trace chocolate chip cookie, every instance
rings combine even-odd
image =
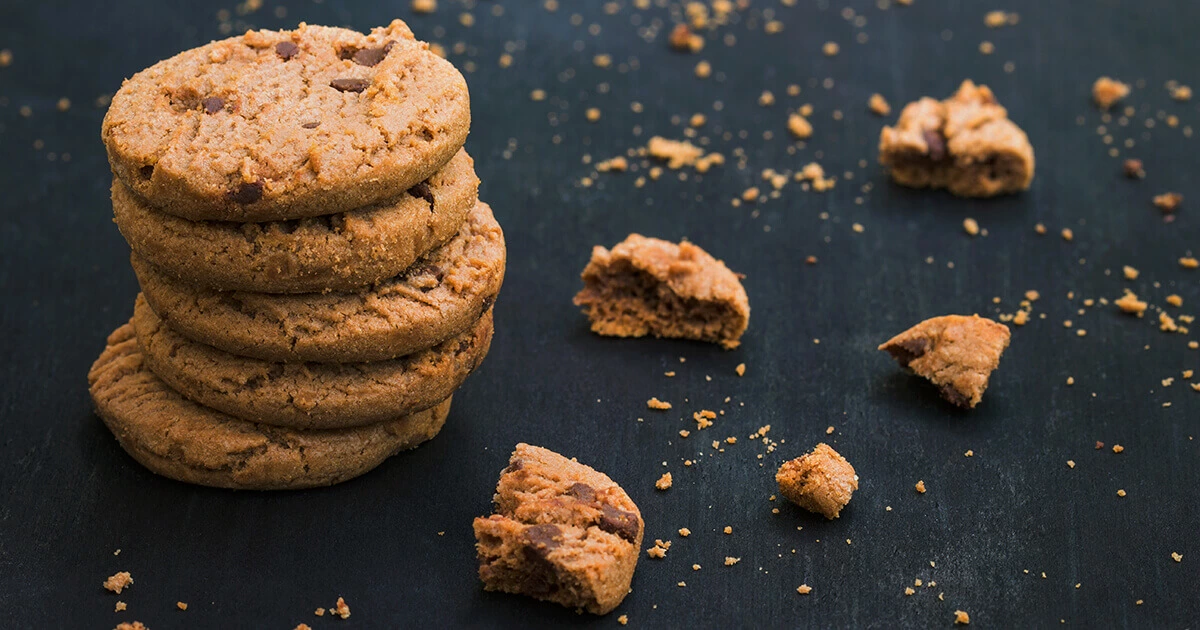
[[[131,324],[124,324],[108,337],[107,346],[88,373],[90,392],[99,415],[131,456],[155,473],[184,482],[228,488],[265,490],[305,488],[339,483],[370,471],[390,456],[433,438],[440,430],[450,409],[450,399],[419,413],[353,429],[314,431],[299,431],[246,422],[189,401],[164,384],[146,367]]]
[[[404,22],[397,20],[366,35],[345,29],[301,24],[295,31],[254,31],[183,52],[132,76],[114,96],[101,129],[112,169],[125,185],[156,209],[188,219],[256,222],[334,214],[396,199],[437,172],[463,145],[471,123],[467,82],[454,67],[417,40]]]
[[[718,343],[727,349],[735,348],[748,325],[750,309],[746,293],[737,275],[698,246],[688,242],[677,244],[632,233],[627,239],[610,250],[597,245],[582,275],[585,287],[574,297],[574,304],[581,306],[591,323],[591,329],[598,334],[623,337],[639,337],[651,334],[657,337],[686,338]]]
[[[424,410],[449,397],[482,361],[489,350],[493,330],[490,310],[463,334],[428,349],[393,360],[365,363],[278,363],[238,356],[190,340],[166,327],[139,295],[132,320],[146,365],[165,383],[189,399],[244,420],[298,429],[333,429],[368,425]]]
[[[474,519],[480,577],[486,590],[521,594],[602,615],[617,607],[629,591],[644,532],[644,523],[636,505],[620,487],[607,476],[587,466],[540,447],[518,443],[507,468],[501,474],[494,499],[494,515]]]
[[[883,127],[880,139],[880,162],[890,168],[892,179],[901,185],[918,188],[944,188],[956,195],[967,197],[986,197],[1029,189],[1034,173],[1034,154],[1026,134],[1008,118],[1006,109],[999,104],[991,90],[966,80],[952,97],[941,101],[926,97],[906,105],[894,127]]]
[[[828,519],[835,519],[852,498],[853,492],[858,489],[858,477],[852,465],[833,448],[824,443],[819,443],[811,452],[783,463],[777,471],[776,478],[780,494],[793,503],[809,511],[822,514]]]
[[[979,316],[946,315],[925,320],[880,345],[878,349],[888,352],[901,366],[927,379],[937,386],[943,398],[961,408],[975,408],[988,386],[990,375],[998,366],[1002,354],[1009,344],[1011,335],[1007,326]]]
[[[287,295],[213,291],[178,281],[134,256],[132,262],[147,301],[171,328],[192,339],[235,354],[273,361],[354,362],[392,359],[433,346],[468,329],[492,306],[504,279],[506,254],[504,237],[487,204],[479,202],[454,238],[428,255],[400,275],[361,292]]]
[[[461,150],[444,168],[400,197],[374,206],[316,217],[261,223],[240,223],[183,219],[151,207],[117,179],[113,179],[112,200],[116,223],[133,250],[144,259],[184,283],[216,289],[287,293],[353,290],[397,275],[426,253],[453,237],[476,204],[478,185],[471,158]]]

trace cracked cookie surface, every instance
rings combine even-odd
[[[131,324],[122,325],[108,337],[107,346],[88,373],[90,392],[97,411],[122,446],[133,458],[155,473],[184,482],[235,489],[293,489],[331,485],[366,473],[395,453],[413,448],[437,435],[445,421],[451,405],[450,399],[419,413],[353,429],[318,431],[298,431],[247,422],[189,401],[167,386],[146,367]]]
[[[989,88],[966,79],[954,95],[941,101],[926,96],[904,107],[895,126],[885,126],[881,132],[879,148],[881,163],[890,169],[892,179],[901,185],[918,188],[943,188],[956,195],[966,197],[989,197],[1028,189],[1033,178],[1035,165],[1033,150],[1024,131],[1008,118],[1006,109],[1000,105]]]
[[[444,167],[420,185],[383,204],[317,217],[260,223],[193,221],[158,211],[143,201],[117,178],[112,185],[112,200],[115,222],[137,255],[183,283],[222,290],[292,293],[354,290],[392,277],[404,271],[419,258],[453,238],[477,202],[478,179],[473,168],[473,160],[462,150]]]
[[[1009,344],[1011,335],[1007,326],[979,316],[946,315],[925,320],[880,345],[878,349],[889,353],[899,364],[936,385],[944,399],[960,407],[973,408],[979,403],[989,383],[990,375],[998,366],[1002,354]]]
[[[299,429],[329,429],[362,426],[421,411],[449,397],[481,362],[489,350],[493,330],[490,310],[462,334],[429,349],[388,361],[357,363],[279,363],[238,356],[190,340],[166,327],[140,295],[132,319],[146,365],[165,383],[189,399],[244,420]]]
[[[698,246],[685,241],[679,244],[634,233],[610,250],[601,246],[595,246],[590,260],[581,275],[585,287],[574,297],[574,304],[581,307],[590,320],[592,331],[602,335],[625,337],[640,337],[651,334],[657,337],[684,338],[718,343],[727,349],[735,348],[748,325],[750,310],[747,295],[737,275]]]
[[[465,141],[471,121],[467,83],[453,65],[431,52],[427,43],[417,41],[404,21],[396,20],[365,35],[348,29],[301,24],[295,31],[255,31],[179,53],[132,76],[113,97],[101,131],[115,176],[155,208],[192,220],[269,221],[338,213],[393,199],[430,177],[454,156]]]
[[[540,447],[518,444],[499,480],[494,499],[494,515],[474,519],[480,578],[486,590],[521,594],[598,614],[606,614],[619,605],[629,590],[644,534],[644,523],[636,505],[621,488],[606,475],[576,461]]]
[[[171,328],[192,339],[235,354],[273,361],[358,362],[392,359],[428,348],[471,327],[493,304],[504,280],[506,254],[504,235],[486,203],[479,202],[451,241],[432,251],[399,276],[358,292],[291,295],[217,291],[179,282],[134,255],[132,263],[147,301]]]

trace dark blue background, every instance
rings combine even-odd
[[[630,7],[606,16],[600,2],[564,0],[555,14],[535,2],[480,2],[470,29],[457,21],[463,5],[447,0],[433,16],[412,16],[407,2],[273,1],[243,20],[257,27],[290,27],[300,20],[366,29],[403,16],[421,38],[467,46],[454,63],[472,62],[473,127],[468,147],[510,244],[508,279],[496,309],[497,334],[490,358],[456,397],[450,422],[437,440],[345,485],[314,491],[265,494],[196,488],[153,476],[125,455],[91,410],[84,375],[109,332],[129,316],[137,287],[111,214],[97,95],[115,92],[123,78],[173,53],[220,37],[216,3],[157,1],[4,2],[0,7],[0,45],[16,57],[0,74],[0,357],[0,625],[104,629],[135,618],[154,628],[229,628],[576,625],[612,627],[619,613],[640,627],[948,627],[957,608],[984,627],[1195,627],[1200,618],[1200,393],[1159,381],[1200,364],[1184,338],[1102,306],[1077,314],[1083,298],[1117,298],[1126,285],[1156,304],[1175,292],[1197,313],[1200,272],[1179,269],[1178,257],[1199,252],[1196,141],[1180,131],[1198,122],[1196,102],[1174,103],[1162,86],[1170,78],[1199,87],[1198,3],[1124,0],[978,2],[925,0],[881,11],[871,2],[754,2],[753,20],[724,28],[739,40],[731,49],[712,37],[700,56],[670,53],[664,39],[679,6],[635,13],[665,24],[653,43],[639,38]],[[471,518],[486,513],[497,475],[518,440],[545,445],[610,473],[642,507],[648,537],[675,541],[665,561],[642,559],[629,597],[612,617],[595,618],[517,597],[483,593],[476,579]],[[591,244],[612,244],[632,231],[673,239],[687,236],[744,274],[754,313],[742,347],[733,353],[694,343],[595,338],[570,302]],[[996,200],[966,200],[894,187],[874,162],[881,119],[864,111],[868,95],[882,91],[896,109],[922,95],[946,96],[967,77],[990,85],[1035,145],[1038,173],[1029,193]],[[948,312],[1011,313],[1027,289],[1041,291],[1032,323],[1018,330],[980,408],[955,412],[924,382],[905,376],[874,346],[919,320]],[[748,156],[683,183],[672,173],[637,190],[634,173],[601,175],[597,186],[581,187],[585,154],[598,161],[644,144],[650,135],[683,136],[671,117],[706,112],[713,150]],[[830,523],[774,501],[774,467],[827,440],[856,466],[862,486],[840,519]],[[1139,111],[1128,128],[1109,123],[1117,145],[1132,136],[1148,179],[1126,181],[1096,130],[1101,115],[1089,104],[1090,83],[1101,73],[1146,82],[1129,100]],[[795,170],[816,158],[833,174],[855,173],[824,196],[789,187],[756,217],[728,203],[768,168]],[[808,147],[789,156],[786,111],[812,102],[815,134]],[[1148,199],[1169,189],[1186,195],[1178,221],[1166,225]],[[699,408],[728,409],[713,428],[678,439]],[[985,29],[982,14],[993,7],[1019,12],[1018,27]],[[102,579],[123,569],[137,582],[119,598],[102,590]],[[347,622],[311,614],[342,595],[354,610]],[[767,423],[779,447],[772,453],[746,436]],[[787,25],[778,36],[761,34],[765,7]],[[1181,128],[1143,126],[1161,110],[1181,117]],[[969,215],[990,231],[988,237],[967,238],[960,224]],[[725,78],[695,79],[691,68],[704,58]],[[657,493],[652,484],[665,469],[674,473],[674,489]],[[868,19],[861,29],[839,15],[846,3]],[[651,395],[676,404],[667,414],[644,408]],[[506,42],[516,42],[512,68],[497,65]],[[732,435],[740,441],[715,455],[709,442]],[[1096,440],[1125,445],[1122,455],[1092,449]],[[905,598],[915,577],[938,584]],[[769,88],[780,102],[768,109],[755,102]],[[842,44],[838,57],[819,54],[827,39]],[[1142,270],[1134,283],[1120,279],[1125,263]],[[614,55],[609,70],[590,63],[600,52]],[[983,38],[998,47],[991,57],[977,52]],[[583,120],[592,105],[604,112],[597,124]],[[549,92],[544,103],[528,99],[535,87]],[[1065,226],[1075,231],[1071,244],[1055,236]]]

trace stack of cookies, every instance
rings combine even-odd
[[[362,474],[397,452],[436,436],[448,414],[453,393],[486,356],[493,333],[491,308],[504,278],[504,237],[488,206],[477,198],[479,181],[463,145],[471,123],[467,85],[458,70],[417,41],[402,21],[364,35],[350,30],[302,25],[295,31],[256,31],[181,53],[133,76],[114,96],[102,130],[113,173],[112,200],[116,223],[133,250],[131,261],[142,289],[131,321],[116,330],[88,375],[98,412],[129,454],[158,474],[193,483],[235,488],[270,489],[330,485]]]

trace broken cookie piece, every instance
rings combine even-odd
[[[917,188],[943,188],[956,195],[966,197],[986,197],[1029,189],[1034,173],[1034,154],[1026,134],[1008,118],[1006,109],[999,105],[990,89],[966,79],[954,95],[942,101],[924,97],[904,107],[895,127],[883,127],[880,139],[880,162],[890,168],[892,179],[902,185]]]
[[[828,519],[837,518],[842,510],[850,500],[854,491],[858,489],[858,477],[852,465],[831,447],[821,442],[809,453],[782,464],[776,475],[780,494],[790,501],[809,511],[822,514]]]
[[[1010,331],[1005,325],[977,316],[947,315],[926,320],[880,345],[878,349],[888,352],[900,365],[938,385],[942,397],[961,408],[975,408],[987,388],[991,372],[997,368],[1002,354],[1010,343]]]
[[[643,537],[644,523],[636,505],[623,490],[607,476],[587,466],[540,447],[518,443],[508,465],[501,474],[494,499],[494,515],[474,519],[480,577],[486,590],[521,594],[602,615],[616,608],[628,593]]]
[[[746,293],[737,275],[698,246],[686,241],[679,244],[632,234],[610,250],[600,246],[594,247],[591,259],[581,275],[585,286],[573,300],[591,320],[591,329],[598,334],[623,337],[639,337],[651,334],[657,337],[685,338],[718,343],[727,349],[735,348],[748,325],[750,309]]]

